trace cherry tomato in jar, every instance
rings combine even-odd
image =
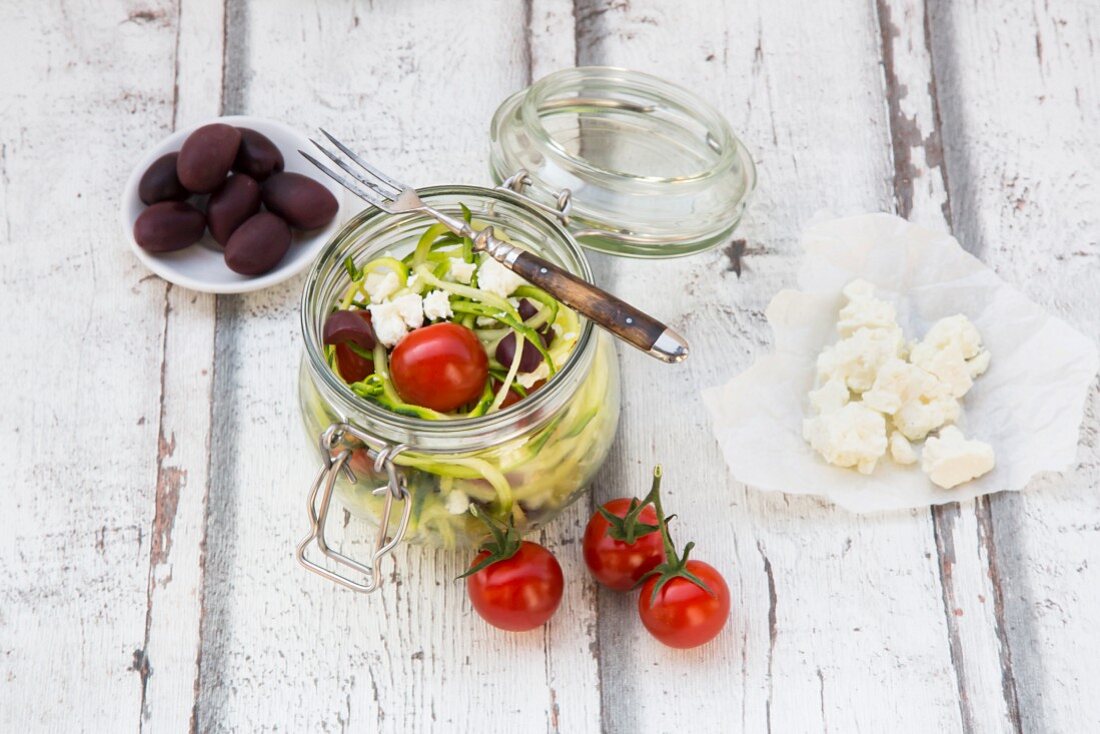
[[[617,498],[606,503],[588,521],[583,540],[583,553],[586,564],[595,579],[604,586],[619,591],[630,590],[648,573],[665,560],[663,539],[658,529],[658,519],[654,507],[631,498]],[[616,519],[610,521],[608,514]]]
[[[467,591],[474,608],[484,620],[495,627],[510,631],[526,631],[540,626],[547,622],[557,609],[562,599],[564,582],[561,567],[551,552],[538,544],[522,540],[512,555],[491,562],[466,577]],[[492,558],[492,552],[487,549],[478,553],[471,565],[472,569]]]
[[[488,378],[488,357],[483,346],[473,331],[459,324],[443,322],[414,330],[397,343],[390,356],[391,377],[398,393],[406,402],[442,412],[449,412],[475,401],[481,396]]]
[[[648,631],[662,643],[671,647],[685,649],[699,646],[715,638],[724,627],[730,614],[730,596],[728,586],[719,572],[710,565],[698,560],[688,560],[684,567],[685,571],[703,582],[708,589],[703,588],[690,578],[677,576],[666,581],[654,596],[654,590],[660,577],[652,577],[643,584],[638,603],[641,620]]]

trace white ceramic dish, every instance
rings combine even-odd
[[[293,277],[308,266],[343,222],[345,197],[341,187],[320,173],[296,151],[313,148],[307,137],[281,123],[250,116],[227,116],[202,122],[175,132],[148,150],[133,170],[122,193],[120,204],[120,220],[124,236],[134,253],[146,267],[165,280],[192,290],[213,293],[240,293],[260,290]],[[141,176],[156,159],[165,154],[179,150],[186,137],[197,128],[215,122],[253,129],[270,138],[283,154],[286,170],[309,176],[328,188],[342,205],[328,226],[306,232],[295,231],[290,250],[274,270],[259,276],[244,276],[230,270],[224,262],[223,249],[207,234],[196,244],[175,252],[155,254],[144,251],[133,238],[133,224],[145,206],[138,197],[138,186]]]

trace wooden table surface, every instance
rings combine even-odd
[[[361,731],[366,732],[1097,731],[1100,726],[1100,427],[1094,382],[1075,470],[975,502],[873,517],[854,516],[812,499],[763,494],[730,479],[708,425],[699,389],[724,382],[770,345],[762,309],[777,290],[794,282],[800,229],[814,212],[892,211],[953,232],[965,247],[1036,301],[1093,338],[1100,330],[1100,8],[1089,2],[658,0],[469,0],[465,2],[302,0],[59,0],[0,4],[0,369],[0,454],[4,527],[0,548],[0,731]],[[591,493],[540,535],[562,560],[568,580],[563,607],[544,630],[516,635],[497,634],[475,617],[455,576],[466,559],[446,552],[406,547],[387,562],[390,582],[373,598],[341,590],[298,568],[291,551],[305,529],[304,498],[317,461],[301,430],[296,399],[301,277],[256,295],[212,297],[169,286],[139,265],[119,232],[117,206],[124,180],[143,151],[175,128],[222,114],[265,115],[304,130],[328,126],[416,184],[487,182],[488,123],[498,102],[534,79],[573,64],[609,64],[650,71],[699,91],[723,112],[754,152],[760,187],[737,242],[695,257],[659,262],[592,257],[600,283],[646,306],[692,338],[693,357],[676,370],[621,349],[625,404],[617,442]],[[628,597],[595,589],[580,560],[579,537],[595,501],[644,490],[653,463],[666,466],[666,503],[731,583],[735,613],[717,641],[694,652],[671,652],[648,638]],[[347,548],[363,551],[370,531],[355,521],[342,530]]]

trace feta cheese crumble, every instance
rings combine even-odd
[[[376,272],[368,274],[364,282],[364,289],[370,297],[371,303],[378,304],[384,301],[401,287],[400,281],[396,273],[387,270],[384,274]]]
[[[975,440],[967,440],[962,432],[954,425],[944,427],[939,433],[938,437],[931,437],[926,441],[922,457],[921,468],[936,485],[948,489],[981,476],[990,471],[994,466],[995,462],[993,449],[989,444]]]
[[[467,285],[471,283],[473,275],[477,269],[476,263],[468,263],[461,258],[450,258],[449,273],[456,281]]]
[[[528,284],[524,279],[490,257],[486,257],[478,269],[478,289],[493,293],[503,298],[508,298],[518,287]]]
[[[430,320],[439,320],[451,318],[454,315],[450,305],[448,293],[442,290],[435,290],[423,298],[423,311],[424,317]]]
[[[848,301],[840,310],[836,327],[840,340],[824,348],[816,361],[816,386],[807,397],[816,416],[803,420],[803,436],[828,463],[872,473],[879,459],[888,453],[898,465],[913,465],[919,460],[912,442],[922,440],[939,429],[939,436],[927,439],[920,466],[935,484],[948,488],[982,475],[994,466],[992,447],[979,441],[967,441],[952,423],[960,417],[960,400],[970,389],[974,380],[989,368],[990,353],[983,349],[979,330],[962,314],[938,320],[923,338],[907,346],[893,305],[875,297],[873,284],[855,279],[841,291]]]
[[[859,402],[851,402],[836,410],[804,421],[803,434],[814,449],[821,453],[827,462],[842,467],[856,467],[861,473],[870,474],[874,469],[878,460],[887,450],[886,421],[882,415]]]
[[[394,346],[411,329],[419,328],[424,321],[423,300],[418,294],[406,294],[370,307],[372,327],[379,341],[388,348]]]

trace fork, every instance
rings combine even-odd
[[[689,348],[685,339],[675,331],[642,311],[543,258],[495,237],[491,225],[479,231],[468,223],[424,203],[414,188],[397,181],[378,170],[322,128],[321,133],[357,167],[311,138],[314,145],[351,178],[335,171],[303,150],[297,151],[321,171],[361,199],[389,214],[421,213],[430,216],[461,237],[471,239],[475,251],[484,253],[621,339],[654,357],[668,363],[681,362],[688,356]]]

